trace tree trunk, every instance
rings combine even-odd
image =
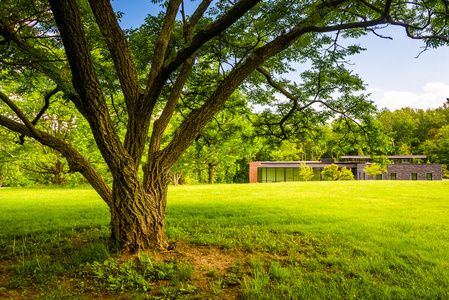
[[[55,173],[54,176],[55,176],[54,183],[57,187],[58,186],[62,185],[61,182],[61,178],[60,173]]]
[[[179,185],[181,177],[182,177],[182,174],[180,174],[174,173],[172,179],[173,185],[177,186],[178,185]]]
[[[56,186],[60,186],[64,184],[65,184],[64,168],[64,164],[59,160],[57,160],[57,161],[53,167],[54,177],[55,175],[54,183]]]
[[[159,159],[152,157],[147,164],[143,166],[144,174],[143,184],[139,179],[137,172],[133,166],[125,166],[121,176],[114,177],[113,192],[113,200],[110,208],[111,214],[112,238],[117,240],[122,250],[133,254],[141,249],[166,249],[168,245],[166,241],[165,229],[165,225],[164,221],[170,170],[162,166],[164,166]]]
[[[113,204],[111,211],[112,238],[118,241],[121,249],[130,253],[134,253],[142,249],[166,249],[167,245],[165,231],[165,206],[167,194],[168,182],[159,180],[154,180],[149,182],[151,186],[151,193],[147,194],[142,188],[129,188],[133,186],[139,186],[139,183],[135,184],[128,182],[121,182],[115,181],[113,188]]]
[[[213,184],[214,182],[214,166],[213,164],[209,164],[209,184]]]
[[[199,168],[197,172],[198,180],[199,181],[197,182],[202,183],[202,172]]]

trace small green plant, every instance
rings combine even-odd
[[[387,167],[391,162],[387,157],[383,156],[373,157],[373,162],[371,165],[367,165],[363,170],[367,175],[371,175],[374,176],[382,174],[383,172],[388,173]]]
[[[220,277],[219,277],[209,285],[212,291],[216,296],[223,292],[223,279]]]
[[[256,268],[251,271],[251,276],[245,276],[243,279],[242,290],[242,294],[244,299],[263,299],[264,297],[266,287],[270,280],[269,276],[265,270],[261,268]]]
[[[102,287],[109,291],[148,291],[152,286],[150,280],[152,277],[152,269],[145,265],[141,268],[135,267],[131,261],[120,264],[115,260],[110,259],[100,263],[96,261],[92,263],[86,263],[86,270],[81,272],[80,275],[86,274],[93,276]]]
[[[368,175],[370,175],[374,176],[382,174],[383,171],[387,172],[386,171],[386,169],[383,169],[381,165],[376,163],[372,163],[372,164],[365,166],[366,167],[362,170]]]
[[[185,262],[179,262],[177,265],[177,269],[175,273],[179,278],[180,281],[185,281],[191,279],[192,275],[193,275],[194,269],[192,265],[187,262],[183,261]]]
[[[314,172],[312,167],[307,166],[306,163],[301,163],[301,167],[299,169],[299,177],[304,181],[308,181],[312,180],[313,176],[314,176]]]
[[[163,262],[159,264],[154,264],[146,254],[142,253],[137,264],[130,261],[121,263],[114,259],[108,259],[101,263],[97,261],[90,263],[86,263],[80,275],[86,274],[94,277],[101,287],[109,291],[131,291],[144,292],[152,289],[152,282],[159,280],[170,280],[176,287],[181,282],[189,280],[192,276],[194,270],[193,266],[185,262],[178,262],[173,259],[169,263]]]

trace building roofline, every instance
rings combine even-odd
[[[418,159],[422,158],[424,159],[428,157],[425,155],[387,155],[386,157],[389,159],[400,159],[404,158],[405,159],[414,158]],[[372,157],[361,155],[363,156],[341,156],[341,158],[345,158],[345,159],[349,158],[358,159],[367,159]]]

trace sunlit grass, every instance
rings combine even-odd
[[[25,189],[4,188],[0,190],[0,236],[16,236],[50,233],[67,230],[96,227],[100,227],[109,224],[110,220],[110,215],[107,206],[95,192],[91,189],[47,189],[43,188]]]
[[[356,182],[298,182],[294,183],[190,186],[170,186],[167,213],[167,233],[170,241],[184,240],[203,245],[216,245],[227,251],[249,251],[248,260],[240,269],[242,296],[247,299],[295,299],[299,298],[334,299],[364,298],[369,299],[449,299],[449,196],[449,182],[425,181],[360,181]],[[53,189],[0,189],[0,241],[5,255],[11,256],[13,242],[19,244],[25,237],[34,239],[40,245],[54,242],[43,242],[44,236],[76,231],[83,228],[89,238],[91,227],[103,235],[108,234],[109,214],[107,207],[92,189],[61,190]]]
[[[278,255],[279,273],[286,275],[278,280],[272,273],[272,262],[266,261],[263,267],[256,268],[244,279],[243,292],[247,299],[328,298],[351,298],[355,297],[384,299],[411,298],[449,298],[449,241],[448,237],[449,219],[449,182],[388,182],[368,181],[363,182],[323,182],[185,187],[172,187],[170,195],[171,204],[168,209],[168,231],[170,236],[200,244],[215,244],[231,249],[238,247],[249,249],[258,255],[269,253]]]

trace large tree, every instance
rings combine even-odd
[[[71,170],[81,173],[110,207],[113,236],[125,251],[135,251],[141,248],[163,248],[167,246],[164,224],[170,170],[184,152],[227,101],[233,92],[249,78],[247,88],[257,89],[257,83],[264,79],[270,88],[260,94],[278,91],[287,98],[279,104],[278,120],[267,112],[263,127],[278,126],[274,133],[286,137],[289,130],[298,133],[303,131],[294,122],[308,127],[318,118],[331,117],[337,113],[356,122],[371,105],[363,96],[352,96],[350,91],[361,89],[361,84],[341,63],[344,55],[357,52],[357,48],[339,49],[337,41],[331,42],[343,32],[353,37],[384,24],[403,26],[410,37],[426,40],[428,47],[439,46],[447,33],[447,1],[357,1],[335,0],[315,1],[293,0],[200,0],[192,15],[186,16],[183,0],[166,0],[164,13],[147,19],[148,26],[140,32],[149,48],[132,51],[109,0],[51,0],[47,1],[7,0],[0,3],[0,35],[2,78],[0,97],[10,110],[2,110],[0,125],[31,138],[60,152],[67,160]],[[39,78],[42,94],[61,93],[66,101],[71,101],[89,124],[97,145],[113,177],[113,184],[111,189],[87,160],[75,148],[40,128],[32,116],[25,114],[21,108],[24,104],[19,93],[8,93],[7,80],[31,80]],[[207,87],[184,114],[184,119],[169,142],[162,148],[164,133],[180,101],[186,101],[189,92],[195,93],[203,82],[208,82]],[[289,70],[288,61],[303,61],[312,57],[312,69],[303,76],[304,84],[299,86],[274,78],[276,74]],[[202,69],[215,63],[219,72],[214,78]],[[116,119],[126,126],[126,133],[122,137]],[[139,167],[142,162],[143,178],[139,178]],[[323,106],[312,112],[314,103]]]

